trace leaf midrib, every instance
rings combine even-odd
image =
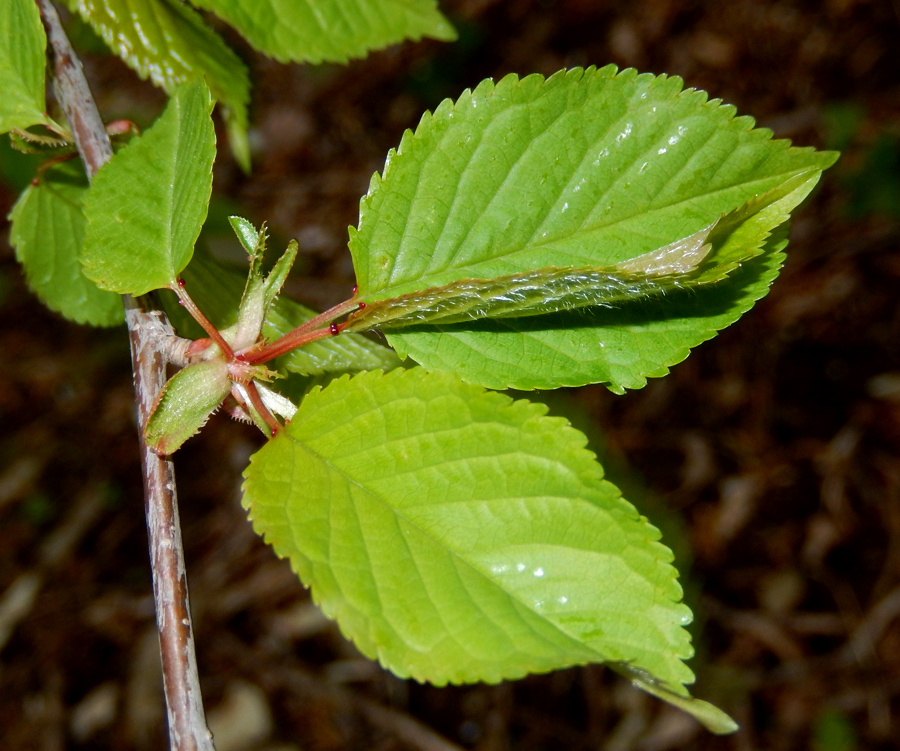
[[[443,286],[449,283],[463,279],[494,279],[498,274],[487,275],[479,272],[479,268],[498,262],[512,262],[516,259],[544,248],[551,249],[563,241],[569,242],[579,234],[589,234],[594,231],[614,229],[659,211],[669,211],[696,200],[697,196],[692,197],[654,208],[652,212],[636,212],[608,224],[602,224],[585,231],[580,227],[572,233],[557,236],[551,240],[539,242],[522,247],[505,255],[498,255],[475,264],[448,269],[414,280],[383,287],[365,294],[359,298],[369,302],[378,301],[429,288]],[[800,168],[782,173],[776,173],[760,179],[739,183],[708,193],[703,196],[714,196],[737,188],[769,183],[782,177],[786,179],[811,170]],[[520,267],[523,272],[533,269],[521,263]],[[557,264],[561,266],[576,266],[573,264]],[[580,266],[591,266],[581,262]]]

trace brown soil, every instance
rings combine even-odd
[[[457,45],[409,44],[342,67],[281,66],[240,48],[254,64],[255,171],[244,177],[223,148],[215,174],[218,195],[303,247],[302,274],[293,291],[318,307],[343,299],[353,282],[345,238],[371,174],[423,110],[489,77],[608,62],[681,77],[798,144],[842,148],[844,156],[794,223],[788,263],[771,294],[741,321],[644,389],[619,397],[593,386],[553,401],[556,412],[591,416],[578,424],[604,443],[611,465],[634,470],[631,493],[681,553],[695,623],[697,693],[730,711],[743,728],[733,736],[715,739],[679,712],[637,692],[598,666],[496,685],[436,689],[397,680],[361,658],[313,608],[299,582],[251,532],[239,504],[239,474],[259,439],[251,429],[217,418],[178,454],[179,489],[205,699],[225,750],[438,749],[438,738],[477,751],[581,749],[890,749],[900,735],[900,483],[900,4],[883,0],[777,0],[592,2],[585,0],[449,0],[442,4],[463,32]],[[33,591],[0,653],[0,724],[3,749],[163,749],[165,739],[125,332],[81,329],[44,310],[26,289],[3,232],[0,346],[7,380],[0,392],[0,562],[0,612],[10,613],[10,593]],[[108,58],[87,54],[87,65],[103,113],[149,123],[162,98]],[[230,724],[257,733],[256,745],[242,745]],[[9,212],[15,192],[0,186],[0,216]]]

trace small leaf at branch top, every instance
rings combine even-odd
[[[507,77],[497,84],[487,81],[455,102],[445,101],[389,154],[383,176],[375,175],[360,208],[359,227],[350,242],[362,302],[373,308],[377,302],[467,280],[523,276],[544,269],[628,269],[628,261],[690,236],[751,201],[737,226],[719,227],[709,236],[714,250],[697,271],[724,263],[732,278],[682,296],[671,291],[678,273],[656,291],[669,297],[528,318],[427,325],[385,332],[401,356],[409,356],[430,368],[457,371],[466,379],[489,387],[546,388],[600,382],[617,391],[642,386],[750,308],[777,273],[780,244],[765,240],[809,191],[836,155],[789,147],[718,101],[708,101],[703,91],[683,90],[681,80],[609,68],[563,71],[549,79]],[[771,190],[770,205],[763,209],[751,202]]]
[[[200,430],[231,390],[231,382],[224,360],[195,363],[179,371],[167,382],[159,396],[145,430],[145,437],[149,446],[161,454],[170,454],[177,450],[184,442]]]
[[[29,286],[45,305],[73,321],[98,326],[111,326],[123,322],[123,310],[120,296],[101,289],[84,276],[79,259],[85,227],[83,200],[88,190],[87,181],[80,163],[70,162],[45,172],[40,182],[25,189],[10,214],[11,223],[10,244],[15,247],[17,258],[24,268]]]
[[[296,240],[292,240],[289,244],[283,255],[279,259],[266,277],[265,296],[265,310],[267,315],[271,307],[277,299],[299,252],[299,246]]]
[[[260,245],[264,245],[265,241],[265,235],[264,231],[257,230],[248,220],[238,216],[230,216],[228,220],[240,243],[251,258],[258,253]]]
[[[15,128],[23,129],[38,124],[48,124],[52,122],[45,113],[45,90],[44,78],[46,63],[45,53],[46,39],[36,3],[32,0],[4,0],[0,5],[0,104],[0,134]]]
[[[352,57],[361,57],[369,52],[408,39],[417,40],[425,36],[451,42],[456,36],[453,27],[436,8],[436,0],[191,0],[193,5],[210,10],[233,26],[257,49],[282,62],[345,62]]]
[[[140,295],[155,289],[174,286],[181,272],[190,260],[194,245],[206,216],[212,183],[212,166],[215,155],[215,133],[210,115],[212,104],[208,91],[202,82],[196,81],[181,86],[156,123],[113,157],[97,174],[85,200],[86,231],[82,257],[86,275],[102,288],[121,293]]]
[[[263,325],[292,267],[298,252],[298,245],[296,241],[291,241],[284,253],[266,277],[263,276],[262,264],[266,248],[266,236],[264,227],[255,233],[255,242],[250,235],[251,224],[238,217],[231,217],[229,221],[249,255],[249,272],[240,303],[237,321],[233,327],[222,331],[223,336],[236,352],[256,344],[259,339]]]
[[[256,528],[293,566],[321,606],[366,655],[378,659],[397,674],[437,683],[499,680],[589,662],[624,662],[648,672],[681,696],[694,677],[682,661],[693,653],[684,626],[690,620],[667,548],[657,542],[659,535],[602,475],[602,469],[585,446],[586,438],[561,419],[546,417],[546,407],[463,384],[451,374],[431,374],[417,368],[340,379],[306,397],[288,428],[256,453],[245,473],[244,502]]]
[[[250,83],[246,67],[240,59],[204,21],[198,13],[178,0],[65,0],[70,8],[77,11],[115,53],[143,78],[148,78],[171,96],[178,85],[203,76],[213,96],[222,104],[221,113],[227,124],[230,146],[243,169],[250,170],[249,146],[247,138],[247,106],[249,101]]]
[[[242,298],[241,307],[247,297],[254,278],[262,280],[262,265],[267,243],[266,227],[264,225],[258,230],[247,220],[237,216],[231,216],[229,222],[242,245],[248,253],[250,264],[248,279]],[[299,249],[297,241],[292,239],[285,251],[264,279],[264,291],[263,318],[277,298],[295,262]]]

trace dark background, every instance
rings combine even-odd
[[[439,738],[477,751],[725,749],[891,749],[900,733],[900,253],[900,5],[896,0],[756,1],[445,0],[441,5],[461,30],[458,44],[406,44],[345,66],[283,66],[254,55],[233,34],[229,38],[254,67],[252,115],[255,171],[247,178],[222,147],[217,165],[215,215],[233,211],[270,224],[277,246],[296,236],[303,251],[293,292],[318,307],[346,298],[353,281],[345,238],[371,174],[423,110],[490,77],[609,62],[681,77],[798,144],[841,149],[844,155],[794,221],[788,261],[771,294],[740,321],[642,390],[617,397],[595,386],[552,397],[552,406],[594,437],[617,478],[631,468],[627,494],[660,525],[678,554],[695,622],[697,693],[724,707],[743,725],[735,736],[715,739],[684,715],[634,690],[600,666],[569,670],[502,685],[437,689],[399,681],[363,659],[316,612],[296,578],[253,534],[239,505],[239,474],[260,436],[219,416],[176,457],[204,696],[222,751],[442,749]],[[125,331],[95,331],[73,325],[44,309],[26,290],[3,224],[0,233],[0,741],[4,749],[163,749],[165,739]],[[161,95],[108,56],[76,25],[71,27],[105,118],[127,117],[147,126],[163,104]],[[9,213],[17,191],[0,185],[0,217]],[[6,153],[3,164],[8,179],[23,179]]]

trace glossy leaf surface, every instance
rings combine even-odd
[[[233,26],[257,49],[282,62],[344,62],[353,57],[361,57],[371,50],[379,49],[406,39],[417,40],[425,36],[447,41],[455,38],[453,27],[437,9],[435,0],[190,0],[195,6],[210,10]]]
[[[430,374],[418,368],[342,378],[306,397],[287,429],[255,454],[245,474],[244,500],[256,529],[291,563],[322,608],[363,651],[400,675],[437,683],[499,680],[589,662],[625,662],[646,670],[681,694],[694,677],[682,661],[693,653],[684,626],[690,620],[667,548],[657,542],[658,534],[602,475],[602,469],[585,447],[586,438],[561,419],[547,417],[545,407],[464,384],[450,374]]]
[[[79,162],[70,162],[46,172],[37,184],[25,189],[10,214],[11,223],[10,242],[15,248],[17,258],[23,266],[29,286],[47,307],[76,322],[100,326],[111,326],[123,322],[123,309],[120,296],[98,288],[96,284],[84,276],[79,259],[84,233],[83,200],[89,187]]]
[[[45,113],[44,73],[46,64],[45,54],[46,40],[35,0],[4,0],[0,5],[0,91],[4,92],[0,100],[0,134],[14,128],[26,128],[33,125],[50,122]]]
[[[548,79],[507,77],[495,85],[489,81],[424,117],[415,134],[407,131],[397,152],[389,154],[383,177],[376,174],[361,204],[359,227],[350,242],[359,285],[359,299],[369,304],[468,279],[491,279],[526,274],[548,268],[608,268],[688,237],[770,191],[781,192],[766,209],[752,203],[740,223],[718,238],[723,246],[710,256],[711,262],[728,254],[733,271],[742,258],[758,256],[733,274],[727,295],[716,289],[659,300],[616,301],[614,309],[555,314],[530,319],[461,323],[387,333],[397,351],[435,369],[455,370],[469,380],[493,387],[547,388],[601,381],[614,390],[644,385],[647,376],[660,374],[751,306],[777,272],[776,245],[765,240],[811,188],[835,155],[794,148],[753,127],[750,118],[734,118],[734,109],[708,100],[703,92],[682,89],[681,80],[607,68],[564,71]],[[667,304],[692,301],[687,321],[683,311]],[[653,298],[671,291],[661,284]]]
[[[97,32],[109,47],[143,78],[148,78],[172,96],[178,85],[203,76],[212,94],[224,107],[223,115],[228,126],[230,143],[238,160],[245,169],[249,169],[249,145],[247,139],[247,107],[249,100],[250,81],[246,67],[240,59],[206,23],[199,14],[178,0],[67,0],[68,4]]]
[[[159,288],[172,287],[191,258],[193,247],[206,216],[212,185],[212,166],[215,155],[215,133],[210,115],[212,104],[208,91],[201,81],[181,86],[154,125],[115,155],[96,175],[85,201],[86,230],[82,258],[86,275],[104,289],[137,295]]]
[[[769,210],[800,189],[801,193],[818,178],[818,171],[800,174],[689,236],[619,264],[607,267],[550,267],[492,279],[464,279],[445,285],[370,303],[352,315],[346,330],[358,331],[379,326],[393,330],[404,326],[469,322],[486,318],[517,318],[591,307],[617,307],[721,281],[742,264],[760,253],[773,218]],[[776,220],[785,221],[787,215],[782,205],[775,213]],[[798,198],[795,194],[788,202],[791,207]]]

